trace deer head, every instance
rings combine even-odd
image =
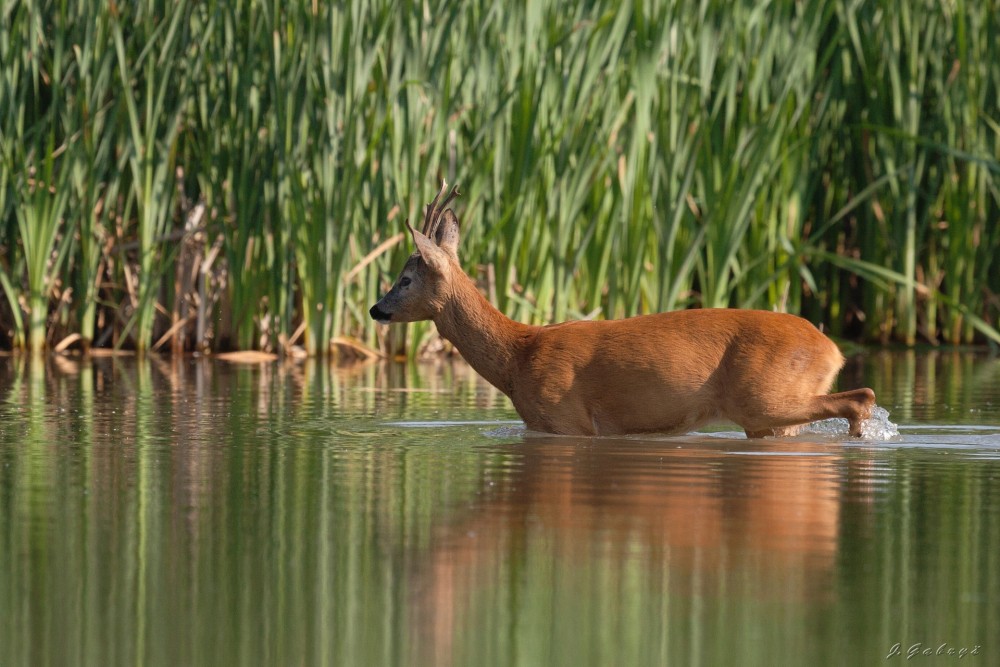
[[[443,182],[442,188],[425,210],[425,217],[422,231],[415,230],[407,219],[405,223],[416,246],[415,252],[409,257],[400,274],[387,294],[370,309],[370,316],[379,323],[408,322],[433,319],[444,307],[450,294],[449,283],[454,272],[461,272],[457,252],[460,234],[458,220],[453,211],[445,208],[460,193],[455,186],[439,204],[441,197],[447,192],[447,183]]]

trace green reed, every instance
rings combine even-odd
[[[16,6],[12,3],[5,3],[2,8],[5,29],[0,30],[0,103],[0,218],[3,234],[4,261],[0,269],[0,280],[7,302],[6,325],[13,343],[19,347],[24,347],[27,341],[20,293],[24,284],[25,262],[15,215],[15,196],[23,190],[27,170],[22,160],[23,147],[15,163],[15,151],[19,146],[15,139],[24,136],[31,127],[25,120],[39,113],[37,64],[32,68],[28,52],[33,33],[32,15],[27,5]],[[13,104],[12,100],[23,100],[26,104]]]
[[[68,169],[71,184],[68,216],[77,231],[76,244],[69,257],[74,301],[78,309],[78,333],[86,350],[94,340],[98,310],[98,283],[103,251],[111,235],[108,230],[108,213],[115,210],[121,178],[115,158],[115,142],[117,138],[113,128],[118,121],[118,109],[112,102],[117,64],[115,51],[109,36],[113,17],[107,13],[99,13],[91,20],[92,5],[81,3],[73,5],[64,18],[75,27],[61,35],[69,38],[75,55],[74,94],[66,96],[66,106],[62,115],[62,133],[73,141],[74,153]]]
[[[841,336],[900,342],[1000,340],[1000,224],[1000,72],[1000,3],[816,0],[781,2],[530,3],[357,1],[345,3],[237,3],[3,3],[0,42],[2,165],[0,173],[0,280],[8,301],[0,316],[12,347],[47,338],[146,349],[173,336],[176,349],[256,348],[326,354],[343,335],[394,353],[417,354],[430,339],[427,325],[381,331],[365,314],[411,249],[408,240],[394,241],[404,218],[417,219],[443,177],[462,186],[463,262],[497,306],[518,320],[540,322],[579,317],[616,317],[689,306],[777,308],[801,313]],[[48,190],[31,189],[40,168]],[[202,204],[206,214],[191,225],[191,211]]]
[[[11,309],[16,315],[13,319],[16,329],[15,340],[21,342],[26,331],[28,348],[38,353],[43,349],[47,333],[49,293],[54,289],[65,259],[68,239],[63,218],[68,196],[68,170],[63,163],[73,159],[58,132],[57,120],[62,111],[60,102],[64,84],[62,63],[69,55],[58,40],[51,43],[52,72],[31,56],[33,44],[48,44],[44,29],[44,17],[35,4],[27,3],[25,7],[15,8],[22,32],[12,45],[9,37],[3,40],[5,55],[22,62],[8,70],[5,77],[5,99],[17,99],[23,94],[50,92],[53,100],[44,106],[30,105],[20,109],[10,107],[2,113],[4,120],[2,159],[5,174],[0,181],[11,193],[11,214],[16,220],[23,268],[19,270],[24,279],[15,284],[5,269],[3,283]],[[19,312],[20,308],[26,311],[27,323]]]
[[[146,350],[152,343],[155,313],[163,272],[160,242],[171,226],[174,206],[175,169],[178,165],[178,143],[191,82],[186,68],[197,68],[197,59],[204,53],[201,44],[211,33],[194,34],[190,6],[185,1],[162,6],[154,1],[130,5],[135,14],[119,14],[117,9],[112,10],[112,37],[118,59],[120,85],[128,120],[128,145],[127,160],[132,178],[132,192],[136,205],[139,258],[132,304],[135,311],[135,343],[138,350]],[[126,29],[132,44],[126,45]]]

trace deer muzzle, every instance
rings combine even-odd
[[[369,311],[370,316],[377,322],[381,324],[389,324],[391,320],[391,314],[384,312],[379,306],[380,302],[373,305]]]

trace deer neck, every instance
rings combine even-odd
[[[453,285],[453,293],[440,314],[433,319],[439,333],[456,347],[466,361],[485,379],[509,396],[518,360],[533,334],[535,327],[518,323],[508,318],[488,302],[478,290],[472,280],[458,269]]]

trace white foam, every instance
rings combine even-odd
[[[511,420],[433,420],[431,421],[398,421],[384,422],[383,424],[387,426],[393,426],[407,428],[435,428],[461,426],[482,426],[505,425],[514,425],[521,424],[521,421]]]
[[[515,425],[501,426],[498,428],[485,431],[483,433],[486,437],[506,439],[507,438],[522,438],[529,432],[523,424]]]

